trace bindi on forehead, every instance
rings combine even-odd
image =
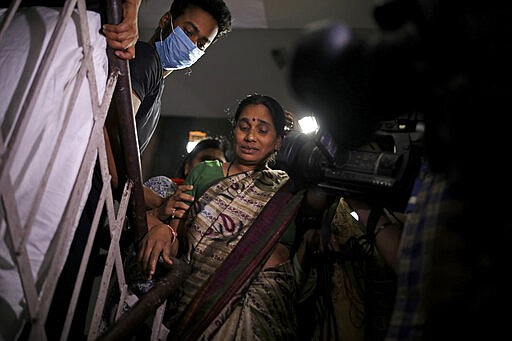
[[[262,124],[269,125],[270,123],[263,119],[256,117],[252,117],[249,121],[249,119],[246,119],[247,122],[251,121],[256,123],[254,124]]]
[[[240,122],[245,122],[248,124],[255,125],[264,124],[266,125],[271,124],[268,120],[268,118],[263,116],[258,113],[245,113],[247,114],[242,114],[240,118],[239,119]]]

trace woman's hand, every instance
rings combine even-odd
[[[141,266],[142,273],[147,275],[148,279],[151,279],[155,272],[157,262],[161,260],[168,265],[173,265],[172,257],[175,257],[178,251],[177,232],[170,226],[160,222],[148,229],[148,233],[144,237],[140,243],[137,258]]]
[[[192,190],[193,185],[180,185],[176,191],[164,204],[159,207],[147,212],[148,232],[140,242],[137,258],[140,264],[142,272],[150,278],[154,275],[157,262],[161,259],[164,264],[173,265],[172,257],[176,256],[178,251],[177,234],[177,230],[180,219],[184,217],[190,206],[189,203],[194,201],[194,197],[183,191]],[[169,226],[161,221],[171,218]]]
[[[168,220],[170,218],[171,220],[184,218],[186,213],[190,207],[190,203],[194,201],[194,197],[184,192],[193,189],[193,185],[180,185],[174,194],[167,199],[162,205],[153,210],[151,214],[158,218],[159,220],[164,221]],[[172,224],[174,228],[178,225],[174,226],[176,224]]]

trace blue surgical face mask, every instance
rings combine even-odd
[[[162,41],[162,30],[160,30],[160,41],[155,42],[155,46],[160,58],[163,68],[167,70],[174,70],[186,68],[192,66],[205,52],[197,47],[179,26],[173,29],[172,17],[171,19],[171,26],[172,30],[171,34]]]

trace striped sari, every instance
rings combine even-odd
[[[287,181],[288,177],[285,172],[269,169],[261,171],[237,174],[221,180],[209,188],[196,202],[191,210],[191,214],[185,223],[187,236],[188,250],[182,257],[192,264],[192,273],[186,280],[181,290],[169,299],[169,310],[176,319],[183,313],[198,290],[219,267],[252,225],[266,204]],[[297,327],[295,306],[297,290],[290,261],[275,267],[266,269],[257,273],[248,286],[236,294],[230,302],[203,333],[201,339],[235,340],[240,339],[266,340],[273,339],[295,339]],[[170,336],[174,332],[171,327]]]

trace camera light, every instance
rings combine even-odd
[[[298,121],[301,129],[304,134],[316,133],[318,130],[318,124],[316,118],[312,115],[308,116],[305,116],[299,120]]]

